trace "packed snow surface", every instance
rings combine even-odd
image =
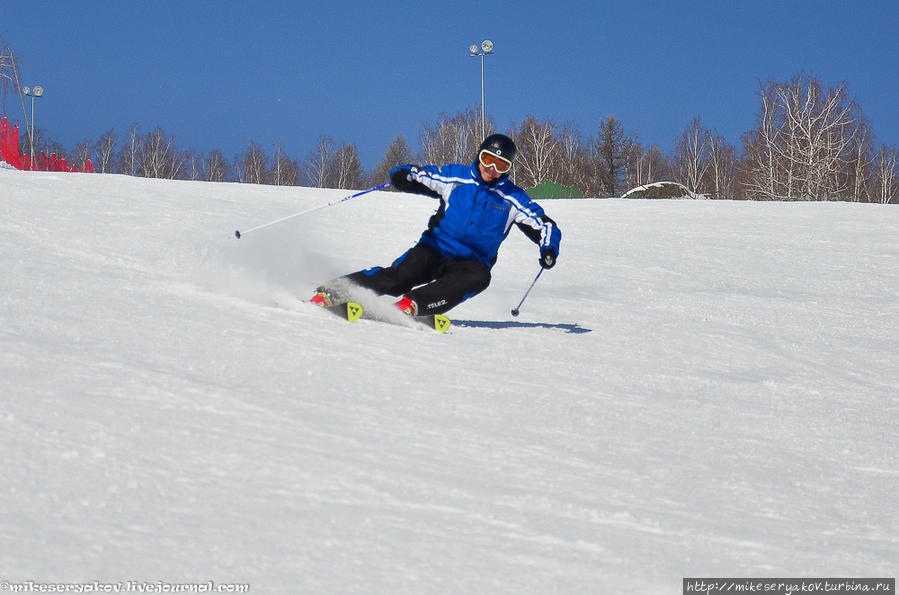
[[[335,275],[390,261],[412,245],[438,204],[429,198],[378,192],[235,238],[233,233],[342,197],[346,191],[149,180],[112,175],[28,173],[4,169],[0,171],[0,394],[0,580],[55,582],[244,583],[257,593],[680,593],[682,577],[896,576],[899,553],[899,438],[899,208],[879,205],[710,201],[555,200],[542,203],[564,232],[559,264],[540,278],[515,319],[510,315],[539,269],[537,248],[515,229],[504,245],[489,290],[450,312],[454,325],[447,334],[371,321],[350,324],[305,303],[318,283]]]

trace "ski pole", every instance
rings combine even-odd
[[[511,314],[516,318],[519,314],[519,310],[521,306],[524,302],[530,292],[545,269],[541,267],[540,271],[539,271],[527,290],[519,303],[517,307],[516,307],[511,310]]]
[[[336,205],[371,192],[384,189],[392,184],[389,182],[384,184],[361,191],[330,202],[326,204],[320,205],[280,218],[276,220],[253,227],[242,232],[238,229],[233,233],[238,240],[247,233],[267,227],[304,215],[326,208]]]

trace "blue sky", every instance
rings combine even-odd
[[[114,128],[121,134],[134,122],[145,132],[159,125],[183,148],[204,153],[219,148],[230,158],[257,141],[270,152],[279,139],[293,158],[303,159],[321,135],[356,143],[366,168],[374,167],[397,132],[405,135],[415,151],[421,123],[480,105],[480,59],[469,57],[468,46],[489,37],[495,44],[495,54],[486,59],[486,109],[502,131],[528,115],[576,125],[587,137],[593,135],[600,120],[611,113],[646,146],[658,144],[667,154],[693,115],[734,143],[755,124],[759,83],[770,78],[783,81],[803,72],[819,77],[827,87],[844,81],[871,121],[878,143],[899,147],[899,2],[892,0],[855,1],[653,2],[332,2],[147,0],[0,2],[0,39],[22,56],[23,85],[41,85],[47,90],[36,106],[37,125],[68,147]],[[5,108],[11,119],[22,119],[21,107],[8,98]]]

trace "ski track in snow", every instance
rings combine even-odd
[[[899,210],[876,205],[707,201],[543,201],[564,234],[559,266],[543,275],[514,320],[509,314],[538,270],[536,248],[514,229],[503,248],[488,291],[449,313],[455,324],[448,334],[363,320],[351,325],[304,303],[318,283],[338,274],[390,261],[414,243],[437,203],[421,197],[378,192],[235,240],[232,233],[343,196],[341,191],[149,180],[110,175],[48,174],[0,170],[0,250],[3,266],[0,318],[0,461],[0,579],[14,581],[140,581],[248,583],[256,593],[674,593],[689,576],[895,576],[899,545],[896,509],[899,400]]]

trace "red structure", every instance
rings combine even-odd
[[[67,164],[64,157],[58,158],[54,152],[49,157],[42,151],[32,160],[30,155],[21,154],[19,150],[19,124],[12,126],[4,115],[0,121],[0,158],[17,169],[33,171],[80,172],[94,173],[92,163],[89,158],[83,168],[72,167]]]

